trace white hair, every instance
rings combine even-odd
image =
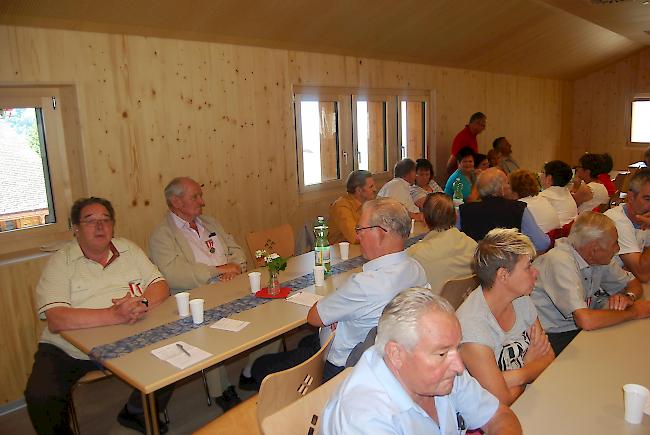
[[[568,237],[569,241],[574,248],[580,248],[593,241],[597,241],[601,247],[607,242],[611,242],[611,231],[616,229],[614,222],[607,216],[603,214],[590,211],[584,211],[577,217],[572,226]]]
[[[188,180],[188,177],[176,177],[169,182],[165,188],[164,191],[166,202],[169,208],[173,207],[172,206],[171,199],[174,197],[178,197],[182,196],[185,192],[185,187],[182,181]]]
[[[411,352],[419,341],[418,322],[424,313],[431,310],[449,313],[454,313],[454,309],[446,299],[433,293],[429,289],[417,287],[404,290],[393,298],[385,307],[379,321],[375,343],[375,347],[378,353],[383,357],[385,353],[385,346],[390,341],[395,341]]]

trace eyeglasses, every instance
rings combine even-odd
[[[81,224],[85,226],[95,226],[93,227],[112,225],[113,221],[112,219],[108,218],[102,218],[100,219],[88,219],[80,221]]]
[[[372,225],[374,226],[361,227],[357,226],[356,228],[355,226],[355,231],[358,235],[361,231],[374,228],[380,228],[382,231],[387,232],[389,231],[378,225]]]

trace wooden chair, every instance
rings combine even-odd
[[[199,429],[195,434],[202,435],[212,434],[249,435],[259,434],[262,422],[265,418],[304,396],[309,392],[321,385],[325,361],[335,334],[331,334],[326,342],[317,353],[306,361],[292,368],[266,376],[263,380],[258,394],[248,399],[225,413],[221,416]]]
[[[262,422],[262,433],[265,435],[302,435],[319,433],[323,411],[328,401],[334,392],[350,373],[353,368],[348,368],[329,381],[314,390],[306,396],[290,404],[279,411],[265,418]]]
[[[270,240],[274,242],[272,251],[277,253],[281,256],[287,258],[295,255],[295,241],[292,227],[288,223],[280,226],[256,232],[251,232],[246,236],[246,240],[251,257],[255,260],[259,267],[264,264],[262,259],[256,259],[255,256],[256,251],[265,249],[266,242]]]
[[[478,278],[475,274],[470,276],[453,280],[448,280],[443,286],[441,296],[448,300],[455,309],[459,307],[465,299],[479,284]]]

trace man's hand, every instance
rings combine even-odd
[[[629,298],[626,294],[622,294],[618,293],[609,297],[609,309],[612,310],[622,311],[626,309],[633,304],[633,302],[630,297]]]
[[[148,312],[148,307],[143,303],[141,297],[131,297],[128,293],[125,297],[118,299],[113,299],[113,305],[111,308],[114,314],[120,323],[127,323],[132,324],[141,319]]]
[[[220,276],[220,280],[224,281],[228,281],[232,279],[237,275],[241,274],[241,268],[238,264],[232,263],[228,263],[220,266],[215,266]]]
[[[640,223],[641,229],[645,230],[650,229],[650,212],[640,215],[635,215],[635,219],[639,225]]]
[[[546,334],[536,321],[529,329],[528,332],[530,339],[530,343],[525,355],[524,356],[524,364],[528,364],[533,361],[548,355],[552,352],[552,349]]]

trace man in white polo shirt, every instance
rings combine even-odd
[[[376,326],[384,306],[400,291],[411,286],[422,286],[426,284],[426,274],[421,265],[404,251],[404,244],[410,232],[411,222],[408,213],[402,204],[390,198],[380,198],[364,203],[356,232],[360,242],[363,257],[369,261],[363,265],[363,271],[353,275],[338,289],[312,306],[307,317],[307,322],[316,327],[331,326],[336,328],[336,334],[325,365],[324,378],[329,379],[342,370],[350,353],[354,347],[365,339],[370,329]]]
[[[435,435],[464,434],[467,429],[483,428],[488,434],[513,435],[523,433],[519,421],[511,410],[485,389],[466,371],[458,351],[461,338],[461,328],[450,304],[444,299],[423,288],[410,288],[398,294],[385,308],[379,321],[375,345],[366,351],[347,379],[343,381],[326,406],[322,418],[321,432],[325,435],[399,434],[428,434]]]
[[[410,194],[410,186],[414,184],[416,176],[416,163],[409,158],[405,158],[396,163],[394,167],[394,178],[384,185],[377,194],[377,197],[386,197],[394,199],[406,207],[411,219],[423,221],[423,216],[419,209],[415,204]]]
[[[165,197],[170,211],[152,233],[149,243],[150,256],[168,281],[173,293],[187,290],[220,280],[228,280],[246,270],[246,260],[243,250],[215,219],[202,215],[202,210],[205,205],[201,187],[197,182],[188,177],[179,177],[172,180],[165,188]]]
[[[650,280],[650,249],[646,248],[650,246],[650,231],[648,231],[648,215],[650,215],[650,169],[640,169],[632,178],[629,185],[627,196],[627,202],[604,212],[608,217],[614,221],[618,234],[618,243],[620,247],[618,257],[627,270],[631,271],[642,283]]]
[[[99,369],[95,363],[58,333],[67,330],[136,322],[169,296],[169,287],[158,270],[135,244],[125,239],[113,237],[115,214],[111,203],[105,199],[92,197],[77,200],[72,207],[70,217],[75,237],[52,256],[44,269],[36,290],[38,314],[48,322],[40,338],[33,367],[25,393],[28,412],[36,432],[40,434],[72,434],[67,408],[72,386],[87,373]],[[144,433],[145,429],[140,391],[135,390],[118,417],[121,424]],[[156,395],[159,409],[165,409],[173,387],[160,390]],[[167,425],[163,422],[159,422],[161,434],[167,431]]]

